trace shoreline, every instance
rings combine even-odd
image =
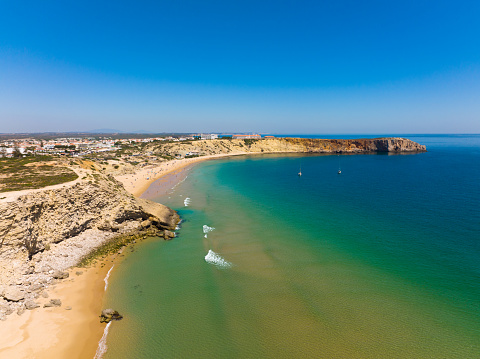
[[[52,287],[48,292],[50,298],[59,298],[62,302],[61,307],[41,308],[26,311],[22,315],[12,314],[0,327],[0,357],[19,358],[34,358],[43,359],[68,357],[73,358],[93,358],[104,329],[98,318],[103,306],[104,290],[104,280],[106,273],[110,267],[111,259],[105,259],[88,268],[71,267],[68,271],[70,277]],[[83,274],[76,275],[76,271]]]
[[[38,308],[31,311],[27,311],[22,315],[11,314],[7,320],[0,325],[0,357],[31,358],[55,358],[59,357],[80,358],[93,358],[103,335],[106,324],[101,324],[99,318],[106,292],[104,279],[110,271],[114,274],[113,265],[120,261],[122,249],[115,254],[109,256],[105,259],[98,259],[97,263],[86,269],[75,266],[69,268],[68,272],[73,273],[80,270],[85,273],[63,281],[50,288],[48,293],[62,300],[62,306],[51,308]],[[159,165],[150,165],[132,174],[114,176],[116,180],[122,183],[126,191],[138,198],[142,198],[151,186],[155,183],[167,191],[176,186],[184,177],[175,175],[181,174],[195,164],[207,160],[241,155],[268,154],[264,152],[246,152],[240,151],[164,162]],[[65,306],[72,306],[72,310],[65,310]],[[167,178],[161,183],[156,182],[163,178]],[[72,182],[61,185],[67,187]],[[276,154],[291,152],[285,151]]]
[[[59,298],[62,302],[61,307],[44,308],[40,307],[32,310],[26,310],[21,316],[13,312],[0,326],[0,357],[49,359],[66,357],[73,358],[94,358],[105,329],[106,324],[100,323],[99,316],[104,304],[106,290],[104,281],[108,274],[113,274],[119,263],[125,255],[124,249],[133,244],[127,244],[119,251],[104,258],[98,258],[95,263],[85,268],[75,265],[66,270],[70,276],[47,289],[48,299],[41,301],[42,305],[52,298]],[[166,162],[160,166],[154,168],[156,176],[149,176],[153,168],[146,168],[134,174],[133,181],[136,185],[125,185],[132,175],[123,175],[123,180],[116,178],[123,184],[127,191],[137,197],[141,197],[154,182],[165,177],[171,177],[168,182],[167,191],[180,182],[179,178],[170,176],[176,173],[180,173],[197,163],[212,159],[245,154],[242,153],[205,156],[184,160],[175,160]],[[22,194],[38,190],[22,190]],[[72,182],[58,186],[69,186]],[[75,272],[83,272],[79,276]],[[71,310],[65,309],[71,306]]]
[[[153,183],[162,178],[184,168],[203,161],[220,158],[243,155],[250,154],[258,154],[254,152],[238,152],[233,153],[210,155],[179,160],[167,161],[158,165],[142,169],[133,174],[119,175],[114,177],[116,180],[122,183],[126,190],[136,197],[141,197]]]

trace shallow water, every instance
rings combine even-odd
[[[168,242],[152,239],[138,246],[112,274],[107,294],[107,303],[125,315],[125,319],[112,325],[107,341],[107,358],[293,358],[472,358],[480,356],[480,164],[480,136],[409,136],[428,147],[429,153],[401,155],[254,156],[204,162],[193,168],[186,180],[176,187],[174,193],[156,199],[178,210],[183,220],[178,238]],[[303,177],[296,176],[301,165]]]

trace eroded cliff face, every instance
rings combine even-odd
[[[184,155],[189,152],[194,151],[198,151],[200,155],[205,155],[235,153],[276,153],[289,152],[312,153],[337,153],[399,152],[426,152],[426,147],[410,140],[402,138],[353,139],[351,140],[329,139],[285,138],[267,138],[269,139],[254,140],[228,139],[193,141],[189,143],[180,142],[157,145],[156,152],[173,156],[179,154]]]
[[[147,200],[135,198],[125,190],[123,186],[112,177],[98,174],[88,174],[86,178],[63,188],[33,192],[11,201],[0,203],[0,320],[5,320],[7,316],[15,312],[20,314],[29,309],[38,308],[40,302],[48,297],[47,289],[57,282],[68,277],[67,269],[78,264],[84,257],[115,238],[134,238],[147,235],[155,235],[170,239],[179,220],[177,213],[166,206]],[[55,305],[51,303],[44,306]]]
[[[33,255],[50,247],[53,243],[57,243],[80,234],[88,229],[96,229],[109,232],[119,232],[129,221],[139,223],[147,220],[159,230],[174,229],[178,219],[176,212],[163,205],[149,201],[136,199],[124,189],[122,185],[111,177],[95,175],[72,186],[55,190],[45,190],[20,197],[15,201],[0,204],[0,258],[21,258],[26,260]]]

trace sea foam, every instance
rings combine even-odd
[[[97,350],[95,354],[94,359],[101,359],[106,352],[107,350],[107,346],[106,342],[110,325],[113,323],[111,322],[109,322],[106,326],[104,330],[104,332],[101,339],[100,339]]]
[[[232,267],[232,263],[231,263],[227,261],[222,257],[218,254],[211,250],[209,250],[209,251],[205,257],[205,261],[210,264],[216,265],[217,267],[224,268],[228,268]]]
[[[113,264],[112,266],[107,273],[106,277],[104,279],[105,285],[104,289],[106,292],[108,285],[108,279],[112,270],[114,266]]]
[[[203,225],[203,233],[205,234],[204,237],[206,238],[208,237],[207,234],[212,231],[216,229],[214,227],[210,227],[206,225]]]

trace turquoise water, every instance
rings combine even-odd
[[[183,220],[178,238],[169,242],[153,239],[139,245],[112,274],[106,301],[126,317],[112,326],[108,337],[106,358],[444,358],[480,358],[480,136],[408,136],[428,147],[428,153],[401,155],[370,155],[252,156],[205,162],[193,168],[186,179],[169,195],[155,199],[178,210]],[[204,234],[204,225],[216,228]],[[191,200],[187,208],[184,203],[187,196]],[[296,175],[301,165],[303,177]]]

